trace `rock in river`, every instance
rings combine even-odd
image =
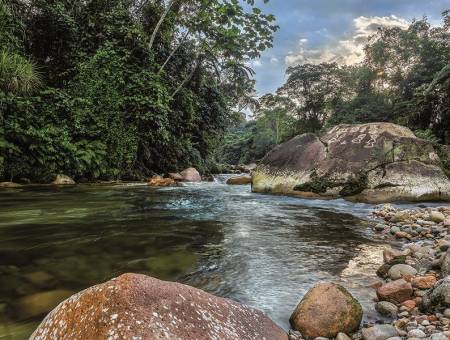
[[[427,291],[423,298],[422,305],[423,308],[428,311],[432,311],[436,310],[443,309],[450,307],[450,276],[448,276],[443,279],[437,282],[435,286],[431,289]]]
[[[246,175],[247,176],[241,176],[233,177],[229,178],[226,182],[226,184],[233,185],[242,185],[251,184],[251,177]]]
[[[434,144],[418,138],[408,128],[389,123],[370,123],[358,125],[338,125],[319,136],[309,133],[298,136],[276,147],[268,153],[252,173],[253,191],[297,195],[303,192],[311,192],[323,198],[348,197],[354,200],[375,203],[404,200],[418,201],[433,200],[450,200],[450,181],[446,176]]]
[[[185,182],[201,182],[202,180],[200,175],[198,171],[194,168],[188,168],[184,170],[183,170],[180,174]]]
[[[58,174],[55,179],[51,184],[56,185],[74,185],[76,184],[74,180],[70,177],[66,175]]]
[[[33,317],[36,317],[47,313],[59,304],[63,300],[73,294],[73,292],[66,290],[53,290],[32,294],[21,298],[16,301],[13,306],[13,311],[18,318],[22,320]]]
[[[147,276],[136,274],[125,274],[107,282],[87,289],[67,299],[56,308],[45,318],[32,335],[31,339],[130,339],[218,339],[229,340],[240,339],[247,340],[258,339],[287,340],[287,334],[261,312],[233,301],[217,297],[195,288],[177,283],[161,281]]]
[[[312,338],[321,337],[334,338],[339,332],[350,334],[357,330],[362,319],[362,308],[358,301],[342,286],[332,283],[320,283],[312,288],[302,299],[291,316],[289,321],[294,329],[300,331],[302,335]]]

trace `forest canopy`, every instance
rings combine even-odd
[[[256,7],[253,0],[106,0],[0,0],[0,177],[7,180],[47,181],[58,172],[83,179],[136,179],[157,172],[174,170],[193,165],[204,171],[214,168],[213,151],[218,140],[229,126],[242,119],[240,111],[252,102],[254,90],[253,71],[248,67],[249,61],[259,57],[261,52],[272,46],[272,36],[277,27],[273,16]]]
[[[317,132],[341,123],[393,122],[411,128],[417,136],[437,143],[450,144],[450,16],[448,10],[442,14],[442,23],[438,26],[432,26],[426,18],[413,21],[406,30],[396,27],[380,27],[375,35],[370,38],[365,47],[365,57],[362,63],[349,66],[339,65],[335,63],[301,64],[287,68],[287,81],[274,93],[263,96],[254,110],[254,119],[230,130],[220,151],[222,161],[234,164],[252,162],[262,158],[266,152],[276,145],[296,135],[307,132]]]

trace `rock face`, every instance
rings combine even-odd
[[[52,183],[54,185],[74,185],[76,184],[74,180],[68,176],[64,175],[57,175],[55,179]]]
[[[233,185],[242,185],[251,184],[251,177],[249,176],[236,176],[238,177],[233,177],[228,179],[226,182],[226,184]]]
[[[340,332],[350,334],[357,330],[362,319],[362,309],[358,301],[342,286],[332,283],[322,283],[313,287],[302,299],[291,316],[290,321],[293,329],[301,332],[303,336],[311,338],[321,337],[334,338]]]
[[[182,176],[182,180],[186,182],[201,182],[202,180],[200,175],[198,171],[194,168],[188,168],[184,170],[179,174]]]
[[[399,200],[421,201],[430,200],[450,200],[450,181],[444,173],[440,159],[432,144],[418,138],[407,128],[389,123],[370,123],[358,125],[338,125],[319,137],[311,133],[300,135],[277,147],[267,154],[260,164],[252,173],[253,191],[325,198],[347,197],[353,200],[376,203]]]
[[[227,299],[219,298],[197,289],[176,283],[162,281],[142,275],[134,274],[125,274],[117,278],[85,290],[64,301],[45,318],[32,335],[31,339],[175,339],[260,339],[287,340],[287,334],[261,312]]]

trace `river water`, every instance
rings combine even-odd
[[[321,280],[331,280],[345,285],[363,304],[366,320],[375,318],[371,300],[374,295],[369,285],[375,279],[374,272],[381,260],[382,244],[372,233],[367,216],[374,206],[347,202],[343,200],[321,201],[251,193],[250,186],[228,186],[219,181],[212,183],[193,184],[188,186],[155,189],[142,185],[116,186],[80,186],[65,188],[47,187],[0,192],[0,339],[19,339],[28,337],[50,306],[67,295],[126,272],[138,272],[166,280],[173,280],[195,286],[217,295],[234,299],[262,310],[283,328],[288,329],[288,318],[299,300],[310,287]]]

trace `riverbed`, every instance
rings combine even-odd
[[[311,286],[320,281],[329,280],[343,284],[363,305],[366,321],[376,317],[371,301],[375,292],[368,286],[375,280],[375,271],[381,262],[381,251],[386,244],[374,235],[367,216],[373,209],[372,205],[351,203],[343,200],[321,201],[251,193],[250,186],[228,186],[218,179],[216,182],[186,185],[181,187],[153,188],[141,184],[106,186],[79,185],[72,187],[47,187],[0,191],[0,339],[19,339],[28,337],[43,317],[40,308],[57,294],[69,294],[127,272],[144,273],[161,279],[182,282],[202,289],[219,296],[230,298],[262,310],[280,326],[287,329],[289,316],[302,296]]]

